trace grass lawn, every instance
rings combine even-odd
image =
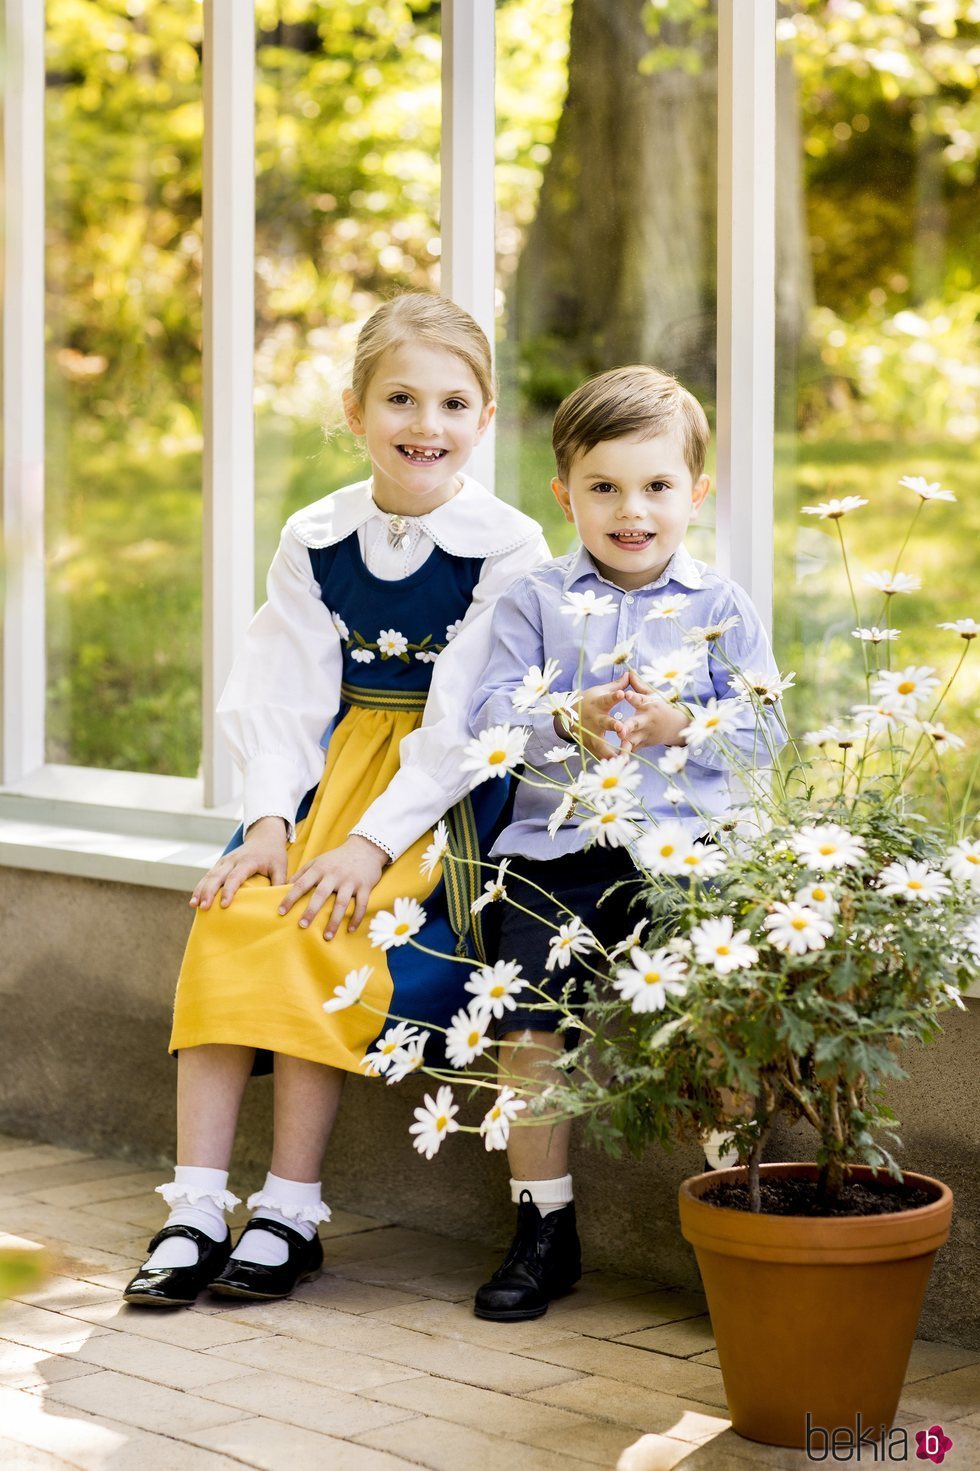
[[[197,771],[200,743],[200,451],[164,453],[162,446],[75,441],[52,476],[48,518],[49,578],[49,760],[187,776]],[[859,582],[865,571],[892,569],[918,498],[897,484],[901,475],[922,475],[956,492],[959,502],[925,504],[901,568],[922,578],[922,592],[892,599],[892,621],[904,631],[891,650],[893,664],[931,664],[946,674],[965,645],[935,624],[977,614],[976,549],[980,542],[980,500],[974,490],[980,469],[980,446],[786,438],[777,441],[776,646],[780,668],[797,670],[798,687],[787,699],[787,715],[797,731],[825,722],[862,697],[860,649],[850,633],[856,622],[843,572],[834,523],[799,515],[799,507],[835,496],[860,495],[870,504],[842,521],[864,624],[884,621],[883,598]],[[256,584],[258,597],[283,519],[294,510],[367,472],[352,443],[342,438],[325,442],[319,428],[264,418],[257,432]],[[541,520],[555,553],[568,549],[572,535],[550,493],[551,462],[547,420],[539,417],[520,427],[504,422],[498,440],[499,493]],[[980,652],[974,646],[941,718],[978,749],[975,732],[980,701]],[[694,554],[710,561],[713,536],[709,515],[690,540]]]

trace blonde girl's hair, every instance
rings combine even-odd
[[[484,405],[495,398],[495,383],[490,346],[484,332],[470,314],[446,297],[430,293],[408,292],[394,297],[378,308],[367,321],[358,336],[350,387],[357,402],[363,405],[367,388],[383,354],[391,349],[416,343],[446,350],[461,359],[471,370],[480,388]]]
[[[694,481],[702,476],[710,434],[707,418],[700,402],[671,375],[649,365],[630,365],[590,378],[564,400],[558,408],[553,427],[553,446],[559,477],[565,481],[573,460],[604,441],[620,438],[652,438],[676,428],[680,431],[685,461]]]

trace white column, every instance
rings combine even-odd
[[[204,380],[204,593],[203,762],[206,806],[220,806],[233,799],[237,787],[233,764],[215,727],[214,708],[254,608],[254,466],[253,389],[254,307],[254,7],[239,0],[204,0],[204,205],[203,358]]]
[[[492,349],[495,342],[495,203],[494,180],[495,146],[495,0],[442,0],[441,255],[441,291],[469,311],[487,334]],[[494,483],[493,426],[475,451],[469,467],[474,476],[492,490]]]
[[[717,346],[718,566],[747,588],[767,627],[771,627],[773,560],[773,472],[775,309],[775,0],[719,0]]]
[[[6,0],[5,11],[3,353],[3,520],[3,670],[2,779],[5,784],[16,782],[43,764],[45,703],[44,481],[44,7],[36,0]]]

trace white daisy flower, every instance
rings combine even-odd
[[[961,937],[968,947],[974,959],[980,962],[980,915],[971,919],[963,928],[961,932]]]
[[[920,721],[919,726],[920,731],[931,740],[936,750],[940,752],[947,750],[961,750],[965,748],[966,741],[958,735],[950,731],[940,722]]]
[[[547,658],[543,669],[536,665],[530,667],[522,679],[521,688],[512,696],[512,704],[515,711],[522,714],[530,713],[550,690],[552,684],[561,671],[558,661],[552,658]]]
[[[358,647],[350,649],[350,655],[351,659],[357,662],[366,664],[374,661],[375,657],[375,653],[371,650]]]
[[[852,636],[862,641],[876,644],[897,639],[901,635],[901,630],[892,628],[879,628],[876,624],[869,627],[858,627],[852,631]]]
[[[697,650],[678,648],[656,658],[643,666],[640,671],[641,680],[655,689],[667,686],[680,693],[688,685],[696,672],[702,668],[702,659]]]
[[[453,640],[457,636],[461,629],[464,619],[461,617],[448,625],[445,634],[445,641],[447,644]]]
[[[733,628],[739,625],[742,620],[738,615],[732,615],[712,625],[692,627],[685,631],[684,636],[685,642],[697,643],[702,642],[708,643],[716,641]]]
[[[495,1102],[481,1122],[479,1133],[484,1138],[487,1151],[505,1149],[508,1143],[510,1128],[518,1113],[526,1107],[526,1101],[517,1097],[511,1088],[503,1087],[498,1092]]]
[[[431,877],[436,868],[449,851],[449,834],[445,820],[440,820],[433,831],[433,839],[424,851],[420,867],[421,874],[427,878]]]
[[[530,732],[526,727],[514,727],[505,724],[491,727],[483,731],[474,739],[470,740],[465,748],[462,771],[476,773],[475,784],[479,784],[486,780],[505,776],[523,761],[525,749]]]
[[[373,972],[373,967],[365,966],[348,972],[342,984],[334,989],[332,997],[323,1003],[323,1010],[329,1014],[348,1008],[358,1002]]]
[[[703,879],[715,876],[726,868],[726,856],[717,846],[702,842],[692,844],[679,860],[678,871],[682,874]]]
[[[497,1019],[502,1018],[506,1010],[514,1010],[516,1006],[515,996],[523,989],[526,983],[520,978],[521,964],[514,962],[498,961],[492,966],[486,965],[470,973],[470,978],[463,988],[473,994],[474,1000],[469,1004],[473,1010],[482,1009]]]
[[[747,943],[750,933],[749,929],[734,930],[733,920],[728,916],[705,920],[691,931],[690,938],[694,945],[695,957],[699,963],[712,966],[718,975],[726,975],[736,970],[751,967],[758,959],[758,950]]]
[[[394,629],[384,629],[379,632],[377,643],[382,658],[397,657],[405,653],[408,647],[408,640],[402,633]]]
[[[452,1018],[445,1037],[446,1057],[454,1068],[464,1067],[481,1055],[492,1044],[492,1038],[487,1034],[490,1018],[489,1011],[481,1011],[472,1005],[468,1010],[459,1010]]]
[[[890,573],[886,571],[875,573],[869,573],[864,576],[864,582],[887,596],[918,591],[921,587],[921,579],[901,572]]]
[[[683,771],[687,764],[690,753],[685,745],[675,745],[666,748],[664,754],[657,760],[656,765],[659,771],[666,776],[674,776]]]
[[[866,725],[870,734],[880,734],[895,731],[908,723],[911,713],[902,702],[901,697],[880,698],[876,703],[857,704],[853,706],[851,712],[856,722]]]
[[[374,1043],[375,1050],[365,1055],[362,1064],[362,1068],[374,1075],[380,1075],[386,1072],[396,1052],[405,1047],[419,1035],[417,1028],[410,1023],[402,1021],[387,1030],[381,1038]]]
[[[546,764],[555,764],[564,763],[571,759],[576,753],[576,747],[569,743],[563,742],[543,753],[543,759]]]
[[[558,831],[570,817],[575,807],[575,798],[567,791],[562,797],[558,805],[549,816],[547,827],[549,837],[554,840]]]
[[[581,692],[575,691],[557,691],[551,690],[543,697],[536,713],[555,715],[563,715],[574,716],[581,698]]]
[[[549,972],[557,968],[566,969],[574,956],[583,955],[596,948],[596,943],[593,935],[583,924],[580,918],[576,916],[569,922],[561,925],[549,942],[549,952],[546,962],[546,968]]]
[[[615,806],[592,814],[580,821],[581,830],[590,835],[590,840],[601,846],[614,848],[628,844],[636,836],[636,824],[642,820],[644,815],[642,810],[619,806]]]
[[[943,988],[945,995],[961,1010],[965,1012],[967,1008],[962,998],[962,995],[958,987],[952,984],[946,984]]]
[[[576,626],[591,616],[600,617],[610,615],[616,612],[615,600],[611,594],[597,595],[593,589],[580,593],[569,591],[564,596],[560,610],[561,614],[572,617]]]
[[[802,741],[807,744],[821,745],[834,744],[846,749],[853,745],[860,737],[859,733],[844,728],[834,723],[830,723],[826,726],[803,734]]]
[[[822,519],[837,519],[868,504],[867,499],[857,496],[846,496],[838,499],[834,498],[814,506],[803,506],[801,511],[805,514],[818,516]]]
[[[576,794],[587,800],[618,804],[632,802],[635,798],[634,786],[642,774],[639,762],[625,755],[596,761],[590,770],[581,775],[576,784]]]
[[[664,789],[663,796],[665,801],[676,808],[685,800],[685,795],[681,788],[672,782],[669,782]]]
[[[345,640],[349,638],[349,630],[348,626],[342,617],[337,612],[330,612],[331,621],[341,639]]]
[[[909,666],[900,671],[882,670],[877,674],[870,687],[871,700],[882,702],[898,701],[904,709],[914,709],[920,701],[930,698],[941,683],[930,666]]]
[[[455,1121],[455,1114],[459,1111],[453,1100],[452,1090],[448,1085],[438,1088],[435,1101],[427,1093],[424,1098],[424,1106],[414,1110],[416,1122],[409,1126],[409,1132],[416,1136],[413,1142],[415,1148],[429,1160],[434,1156],[447,1134],[458,1130],[459,1126]]]
[[[954,621],[942,623],[936,626],[943,630],[953,631],[962,638],[968,641],[980,636],[980,624],[974,618],[962,618]]]
[[[821,881],[817,881],[797,891],[794,897],[795,902],[812,910],[824,917],[829,917],[837,913],[839,906],[834,894],[833,886]]]
[[[689,594],[676,593],[658,599],[644,617],[644,622],[676,619],[690,600]]]
[[[504,881],[511,858],[504,858],[500,863],[495,877],[485,883],[484,891],[471,905],[471,913],[478,913],[489,904],[505,898],[507,892]]]
[[[949,892],[951,887],[949,879],[926,863],[908,860],[904,862],[894,862],[886,867],[878,876],[881,893],[887,897],[901,897],[927,902],[938,902]]]
[[[866,856],[865,842],[861,836],[852,834],[834,822],[814,825],[806,825],[791,839],[791,844],[801,864],[819,872],[850,866],[859,866]]]
[[[629,935],[614,945],[608,952],[609,960],[615,960],[635,948],[640,946],[642,935],[649,922],[646,918],[638,921]]]
[[[415,659],[420,662],[427,663],[435,663],[438,656],[437,651],[424,650],[415,652]]]
[[[687,746],[696,752],[711,739],[721,737],[729,730],[737,726],[740,718],[739,702],[732,700],[719,701],[712,696],[705,705],[689,712],[690,717],[688,725],[681,731],[681,736]]]
[[[943,866],[956,883],[964,883],[980,889],[980,841],[976,840],[962,839],[947,853]]]
[[[956,498],[955,493],[942,488],[940,482],[928,483],[922,476],[907,476],[901,478],[898,483],[902,486],[916,493],[923,501],[938,500],[950,502],[955,502]]]
[[[424,1064],[424,1050],[430,1034],[427,1030],[409,1039],[405,1045],[396,1049],[389,1062],[386,1073],[386,1084],[391,1085],[401,1081],[411,1073],[420,1070]]]
[[[637,854],[642,865],[652,873],[670,875],[677,875],[684,871],[682,866],[686,855],[693,849],[693,840],[680,823],[670,821],[658,825],[645,832],[637,844]]]
[[[630,953],[631,966],[618,969],[612,986],[629,1003],[634,1013],[647,1013],[664,1009],[668,995],[682,996],[686,990],[684,962],[663,947],[649,953],[636,946]]]
[[[394,900],[393,911],[380,911],[371,921],[369,927],[369,939],[372,946],[386,950],[407,944],[409,939],[421,929],[426,920],[426,911],[415,899],[402,897]]]
[[[768,933],[770,941],[776,949],[794,955],[800,955],[825,948],[826,941],[833,933],[834,927],[833,922],[813,909],[796,901],[786,903],[775,903],[763,923],[763,927]]]
[[[591,672],[597,673],[608,667],[619,669],[628,663],[639,634],[635,634],[617,644],[612,651],[598,656],[590,666]]]
[[[762,703],[772,705],[778,703],[784,693],[795,685],[795,670],[785,675],[769,675],[763,672],[745,670],[729,679],[729,685],[743,702],[750,701],[754,694]]]

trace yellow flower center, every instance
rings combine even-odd
[[[908,887],[910,890],[917,891],[923,889],[924,885],[921,881],[914,879],[910,879],[908,882]]]
[[[914,693],[916,686],[915,682],[906,680],[902,682],[897,688],[899,693],[905,695]]]
[[[716,947],[716,953],[720,956],[726,956],[731,953],[729,945],[721,944]]]
[[[448,1123],[448,1118],[444,1115],[440,1115],[435,1122],[435,1129],[440,1132],[444,1130]]]
[[[612,789],[619,785],[619,778],[615,775],[608,775],[602,779],[602,789]]]
[[[614,812],[606,812],[601,815],[600,821],[602,825],[608,825],[608,824],[617,822],[617,814]]]
[[[822,856],[828,856],[836,852],[837,850],[835,845],[831,843],[823,843],[818,850]]]
[[[489,764],[494,765],[502,763],[506,758],[506,752],[502,750],[497,750],[490,753],[488,760]]]
[[[496,1105],[491,1111],[490,1116],[491,1120],[496,1121],[501,1117],[501,1109]]]
[[[701,860],[698,854],[691,853],[684,856],[683,863],[688,866],[694,867],[699,865]]]
[[[980,855],[973,853],[965,854],[966,862],[976,865],[980,865]]]
[[[479,1041],[481,1034],[475,1030],[468,1035],[467,1044],[470,1047],[475,1047]]]
[[[672,856],[676,850],[674,845],[670,844],[664,844],[659,851],[660,856],[666,858]]]
[[[822,902],[826,900],[828,896],[826,891],[820,888],[814,888],[812,891],[812,898],[818,902]]]
[[[656,971],[650,971],[645,974],[644,979],[646,984],[651,985],[659,983],[661,979],[661,974]]]
[[[402,935],[408,933],[410,929],[410,925],[406,921],[402,921],[395,926],[394,933],[397,935]]]
[[[489,993],[491,997],[496,998],[503,997],[506,993],[506,986],[499,984],[492,988]]]
[[[807,921],[799,916],[791,920],[791,927],[798,931],[806,930],[807,925]]]
[[[705,728],[712,728],[720,723],[720,718],[716,716],[711,716],[705,722]]]
[[[393,1042],[389,1042],[383,1045],[382,1050],[383,1054],[387,1055],[396,1050],[398,1044]]]

